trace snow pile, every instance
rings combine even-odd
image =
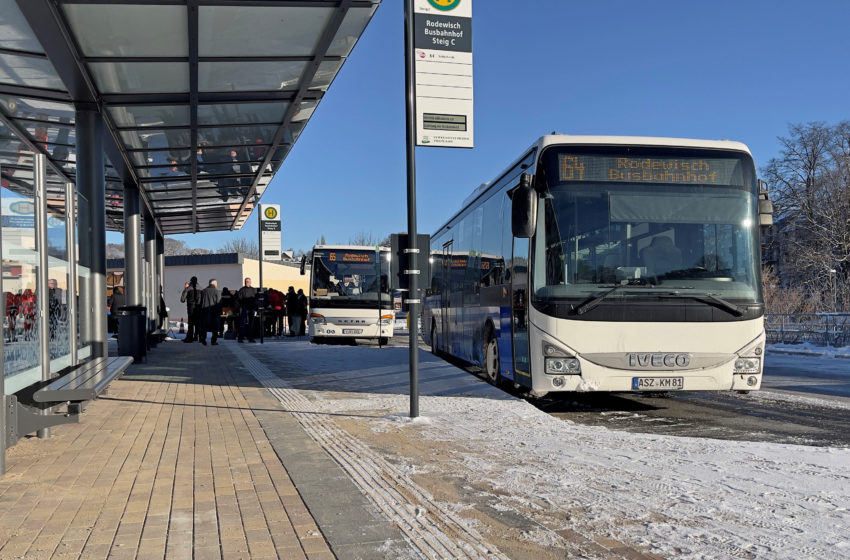
[[[568,529],[591,536],[606,537],[649,547],[654,553],[682,558],[850,558],[850,449],[820,448],[778,444],[725,441],[630,433],[580,425],[549,416],[524,402],[467,398],[423,397],[419,408],[427,421],[410,422],[401,412],[368,420],[373,431],[402,433],[407,438],[423,437],[452,449],[441,456],[440,471],[447,475],[464,477],[473,485],[484,481],[492,491],[492,503],[532,519],[552,532]],[[358,410],[406,410],[406,396],[371,396],[367,399],[334,399],[316,392],[315,407],[337,413]],[[542,544],[551,534],[532,537]]]

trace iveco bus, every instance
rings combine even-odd
[[[350,339],[362,338],[377,339],[384,345],[393,334],[394,322],[392,295],[389,284],[390,249],[385,247],[318,245],[313,247],[309,302],[310,306],[309,335],[314,342],[323,342],[329,339]]]
[[[494,385],[509,381],[537,396],[556,391],[759,390],[765,347],[760,260],[760,224],[770,224],[772,209],[747,147],[737,142],[655,138],[552,135],[542,137],[493,181],[479,187],[461,210],[431,237],[431,276],[426,285],[422,328],[434,352],[450,355],[480,366]]]

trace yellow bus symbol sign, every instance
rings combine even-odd
[[[269,207],[264,210],[264,214],[266,218],[270,220],[274,220],[277,216],[277,210],[273,207]]]
[[[435,8],[442,11],[449,11],[454,9],[459,5],[461,0],[428,0],[429,4]]]

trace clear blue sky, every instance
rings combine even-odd
[[[664,136],[737,140],[749,145],[759,167],[780,153],[777,137],[787,135],[789,123],[824,121],[831,124],[850,118],[850,0],[577,1],[571,0],[475,0],[473,26],[475,82],[475,149],[417,148],[418,232],[433,234],[478,184],[491,179],[542,134],[552,133]],[[360,231],[380,236],[406,230],[406,185],[404,108],[403,1],[384,0],[378,11],[261,201],[282,204],[283,247],[307,250],[323,235],[329,243],[345,243]],[[217,248],[233,237],[257,238],[255,213],[242,231],[176,236],[192,247]]]

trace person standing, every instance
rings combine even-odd
[[[118,317],[120,308],[125,307],[125,298],[123,286],[115,286],[107,301],[107,305],[109,309],[109,318],[108,323],[110,332],[117,335],[119,326]]]
[[[217,287],[217,281],[214,279],[210,279],[208,287],[201,292],[200,305],[200,326],[199,339],[202,345],[206,345],[206,338],[207,332],[212,331],[211,344],[217,345],[220,311],[220,296]]]
[[[279,337],[283,336],[283,324],[285,304],[285,297],[283,293],[272,288],[268,293],[268,304],[271,310],[272,317],[271,326],[271,332],[272,336]]]
[[[308,310],[308,301],[302,289],[297,290],[297,300],[299,319],[299,336],[304,336],[306,333],[306,322]]]
[[[285,299],[285,303],[289,332],[288,336],[293,337],[297,335],[300,329],[300,317],[298,309],[298,297],[293,286],[289,286]]]
[[[185,343],[192,343],[198,336],[198,326],[200,311],[200,303],[201,291],[197,286],[197,277],[192,276],[189,282],[186,282],[184,289],[181,295],[181,302],[186,303],[188,326],[186,336],[183,341]]]
[[[221,298],[220,302],[221,308],[221,316],[219,330],[219,338],[224,338],[226,325],[229,339],[234,337],[234,321],[233,317],[235,312],[236,306],[234,294],[231,293],[227,287],[223,287],[221,293]]]
[[[242,343],[246,337],[246,332],[249,342],[254,343],[254,317],[257,306],[257,289],[251,286],[251,279],[246,277],[242,288],[237,291],[237,298],[240,310],[240,314],[238,342]]]

